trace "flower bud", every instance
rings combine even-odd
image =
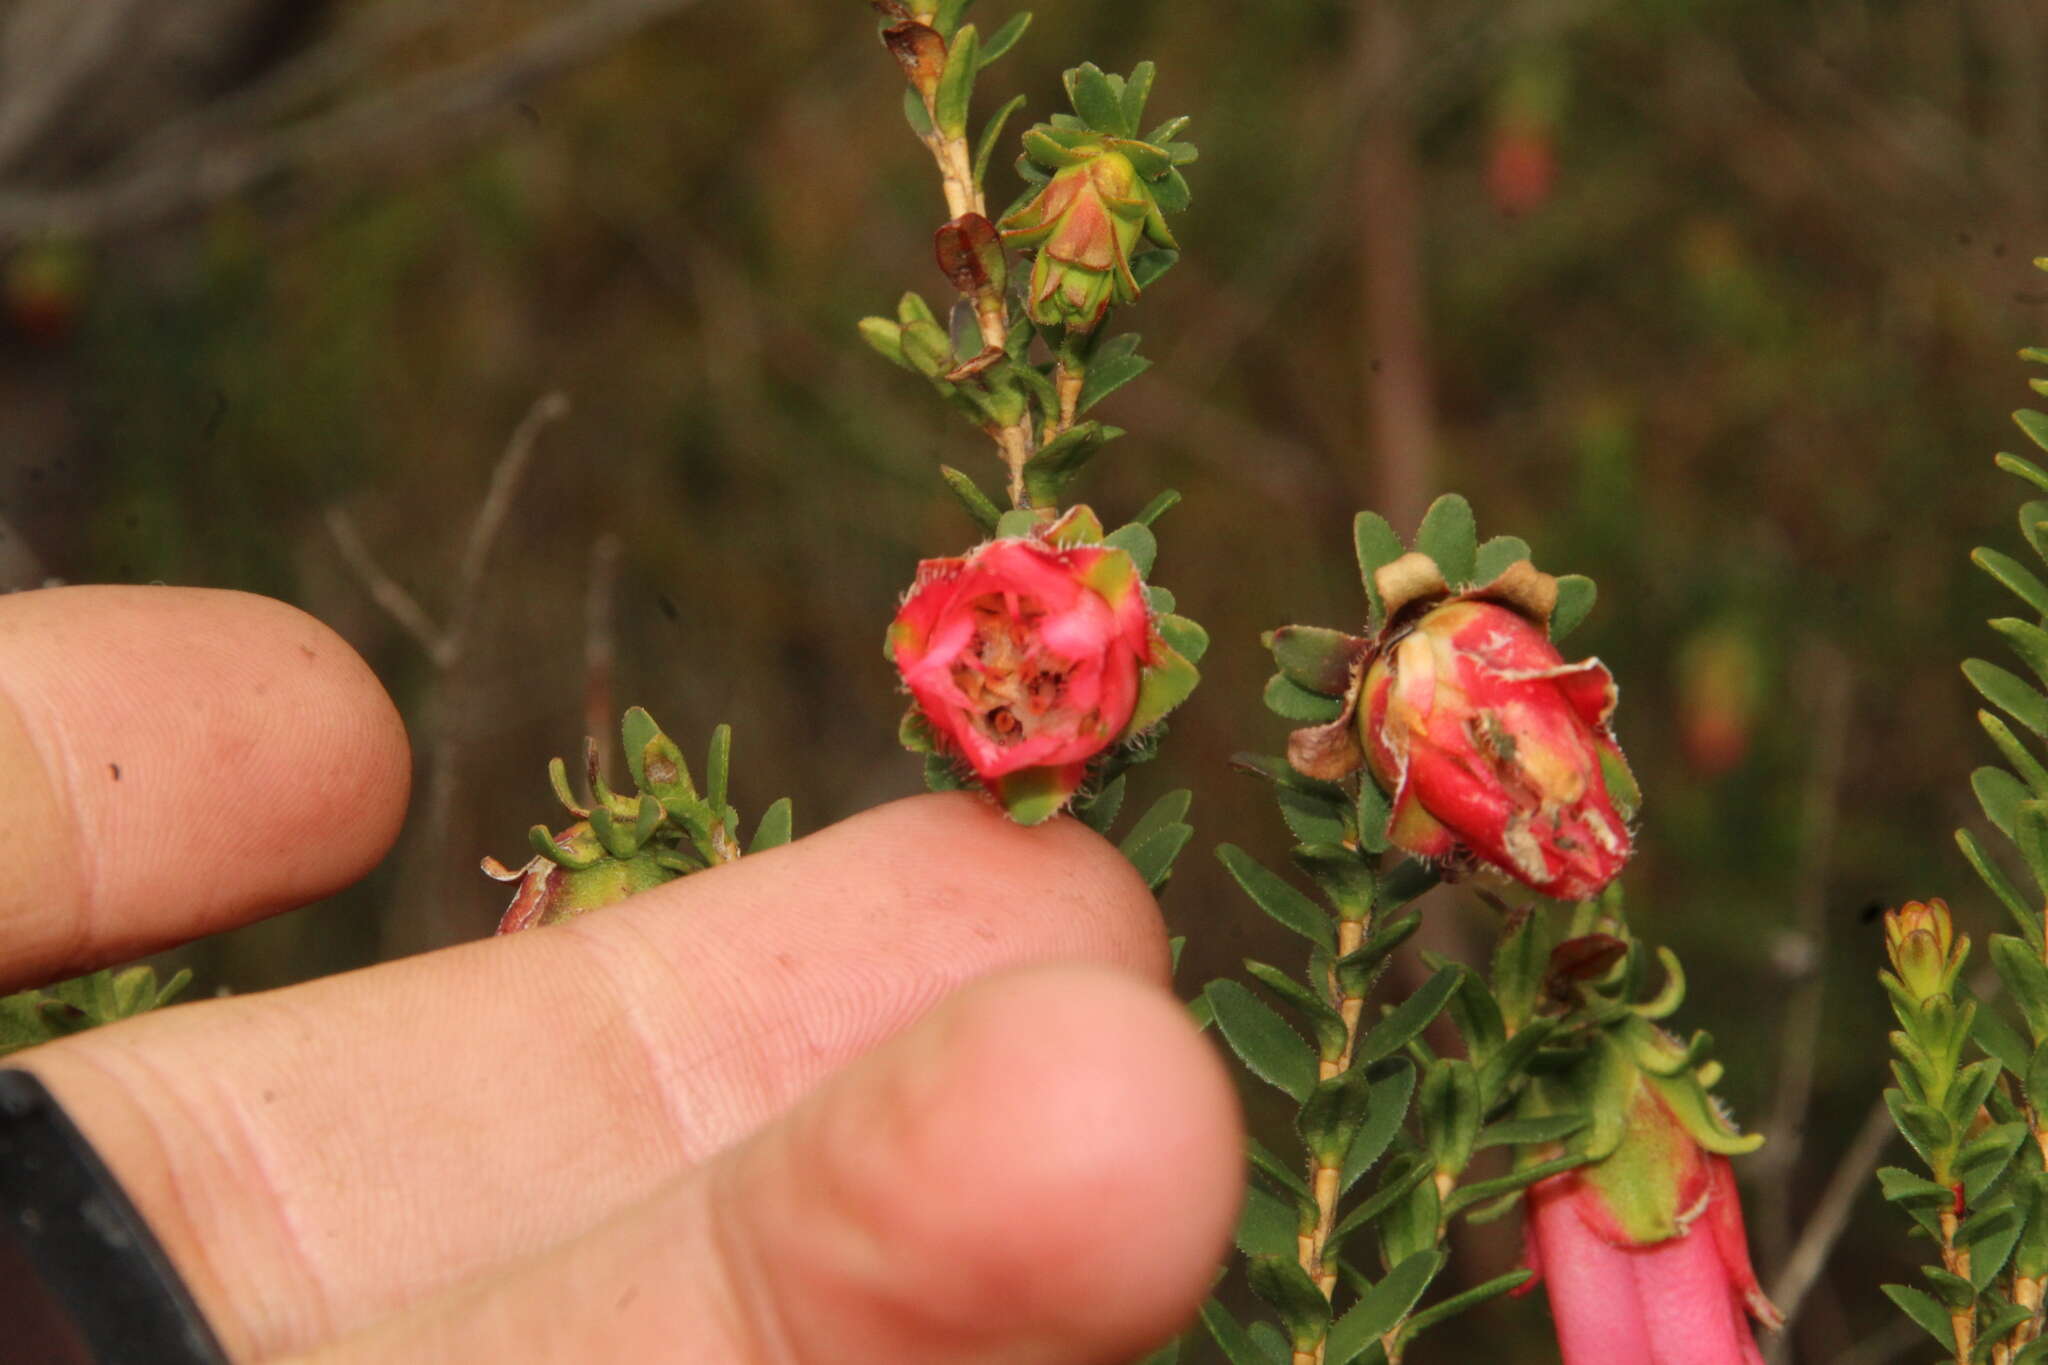
[[[573,866],[539,855],[514,873],[490,858],[483,863],[486,873],[500,880],[516,880],[519,885],[496,930],[498,934],[558,923],[615,903],[676,878],[680,873],[659,861],[651,848],[625,858],[607,856],[599,849],[587,823],[580,822],[555,835],[552,841],[559,850],[586,854],[592,860],[585,866]]]
[[[1357,712],[1358,736],[1373,776],[1392,798],[1391,842],[1409,852],[1432,859],[1466,855],[1550,897],[1581,900],[1597,893],[1617,875],[1631,854],[1631,835],[1609,783],[1629,787],[1626,765],[1607,725],[1617,695],[1611,676],[1596,660],[1565,664],[1542,628],[1519,612],[1497,602],[1464,598],[1433,607],[1379,651],[1365,677]]]
[[[1111,303],[1129,304],[1137,300],[1140,291],[1129,261],[1142,235],[1164,246],[1174,245],[1151,191],[1126,154],[1107,146],[1073,153],[1083,158],[1055,173],[1036,196],[1001,222],[1005,242],[1036,252],[1027,292],[1027,309],[1032,320],[1042,326],[1063,325],[1074,333],[1088,333],[1100,322]]]
[[[1959,940],[1955,934],[1951,914],[1944,901],[1937,899],[1927,902],[1911,902],[1883,916],[1887,954],[1896,977],[1916,1001],[1924,1002],[1934,997],[1950,995],[1969,947],[1967,936]]]

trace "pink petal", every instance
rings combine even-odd
[[[1616,1248],[1592,1233],[1571,1208],[1570,1187],[1552,1183],[1569,1177],[1555,1177],[1532,1186],[1528,1198],[1534,1240],[1547,1287],[1564,1365],[1648,1365],[1657,1360],[1641,1302],[1636,1292],[1633,1259],[1642,1253]]]

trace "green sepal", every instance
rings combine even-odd
[[[1209,633],[1197,622],[1169,611],[1154,615],[1154,627],[1166,644],[1192,664],[1198,664],[1209,648]]]
[[[1128,138],[1134,135],[1131,127],[1125,122],[1118,90],[1112,86],[1110,78],[1092,63],[1084,63],[1063,73],[1063,83],[1075,112],[1091,129],[1112,137]]]
[[[1119,103],[1123,126],[1135,133],[1142,125],[1143,114],[1156,76],[1156,65],[1149,60],[1142,60],[1135,65],[1123,82],[1119,95]]]
[[[1355,554],[1369,605],[1369,631],[1376,631],[1385,618],[1385,607],[1376,579],[1378,570],[1407,552],[1403,542],[1385,518],[1376,513],[1365,511],[1357,514],[1354,520],[1353,535]]]
[[[1331,697],[1343,697],[1348,692],[1354,669],[1370,648],[1370,641],[1340,631],[1316,626],[1290,625],[1265,633],[1261,641],[1273,655],[1275,664],[1285,678],[1308,691]]]
[[[1040,824],[1059,813],[1081,785],[1084,775],[1080,764],[1024,769],[987,780],[987,787],[1013,821],[1026,827]]]
[[[567,845],[560,843],[545,825],[536,824],[528,831],[529,843],[539,855],[569,870],[578,871],[593,867],[606,856],[603,846],[587,824],[579,824],[562,833]]]
[[[1157,725],[1165,716],[1189,697],[1200,682],[1200,674],[1194,665],[1170,646],[1161,641],[1155,647],[1154,658],[1141,675],[1139,695],[1132,715],[1119,736],[1121,740],[1140,735]]]
[[[1103,543],[1122,550],[1129,555],[1141,577],[1151,573],[1156,562],[1158,544],[1155,534],[1142,523],[1133,522],[1125,524],[1103,538]]]
[[[1130,260],[1131,275],[1140,292],[1148,288],[1177,264],[1181,254],[1176,250],[1162,247],[1133,254]]]
[[[1469,503],[1459,494],[1444,494],[1436,499],[1425,513],[1415,539],[1415,548],[1435,561],[1446,582],[1455,587],[1472,584],[1476,565],[1477,539],[1475,519]]]
[[[588,809],[578,801],[569,783],[565,761],[558,756],[549,760],[547,771],[551,788],[558,802],[573,814],[582,817],[589,815]]]
[[[1044,540],[1061,548],[1102,544],[1104,537],[1102,523],[1092,509],[1084,504],[1077,504],[1062,514],[1039,533]],[[1120,604],[1129,591],[1136,576],[1132,571],[1133,566],[1106,556],[1092,568],[1085,580],[1088,586],[1114,604]]]
[[[1037,531],[1041,524],[1036,514],[1029,509],[1014,509],[1001,513],[995,533],[998,539],[1016,539],[1029,538]]]
[[[1282,718],[1300,724],[1326,724],[1335,720],[1343,713],[1344,704],[1341,700],[1308,690],[1281,673],[1275,673],[1267,684],[1262,698],[1267,708]]]
[[[1597,600],[1597,589],[1593,580],[1577,573],[1557,576],[1557,600],[1551,616],[1549,633],[1553,643],[1561,641],[1579,626],[1591,612]]]
[[[1473,575],[1474,585],[1485,585],[1493,582],[1514,563],[1531,560],[1532,552],[1527,542],[1519,537],[1504,535],[1491,538],[1478,546]]]

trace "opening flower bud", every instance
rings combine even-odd
[[[1062,544],[1038,538],[1008,538],[988,542],[963,557],[925,561],[890,630],[887,645],[935,751],[964,763],[1021,823],[1035,823],[1058,811],[1082,784],[1089,763],[1116,743],[1148,729],[1192,686],[1193,668],[1157,636],[1135,564],[1124,550],[1101,544]]]
[[[1001,223],[1005,241],[1036,253],[1027,294],[1027,307],[1032,320],[1044,326],[1063,325],[1076,333],[1088,333],[1100,322],[1111,303],[1132,304],[1140,292],[1129,261],[1142,236],[1148,234],[1161,245],[1173,244],[1151,191],[1124,153],[1102,148],[1055,173],[1035,197]]]
[[[1937,899],[1927,902],[1911,902],[1883,916],[1887,953],[1898,980],[1916,1000],[1922,1001],[1950,994],[1969,946],[1967,938],[1957,941],[1950,912],[1944,901]]]
[[[1406,851],[1429,858],[1470,857],[1550,897],[1581,900],[1598,893],[1620,872],[1633,848],[1618,792],[1632,787],[1623,757],[1607,726],[1617,696],[1611,676],[1596,659],[1567,665],[1539,625],[1511,608],[1489,600],[1454,599],[1427,611],[1379,652],[1366,675],[1357,713],[1358,737],[1373,776],[1392,798],[1391,841]]]

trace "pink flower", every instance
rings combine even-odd
[[[1564,1365],[1763,1365],[1748,1319],[1776,1329],[1782,1318],[1761,1291],[1750,1263],[1738,1195],[1728,1158],[1705,1152],[1648,1085],[1639,1082],[1624,1138],[1613,1154],[1596,1163],[1537,1182],[1527,1194],[1527,1259],[1548,1291]]]
[[[1609,784],[1632,785],[1620,751],[1607,726],[1617,695],[1610,673],[1595,659],[1567,665],[1536,622],[1498,601],[1463,598],[1430,608],[1377,652],[1364,679],[1358,714],[1361,741],[1373,775],[1393,799],[1389,837],[1397,847],[1426,858],[1472,857],[1550,897],[1579,900],[1594,895],[1616,876],[1631,854],[1631,836]]]

